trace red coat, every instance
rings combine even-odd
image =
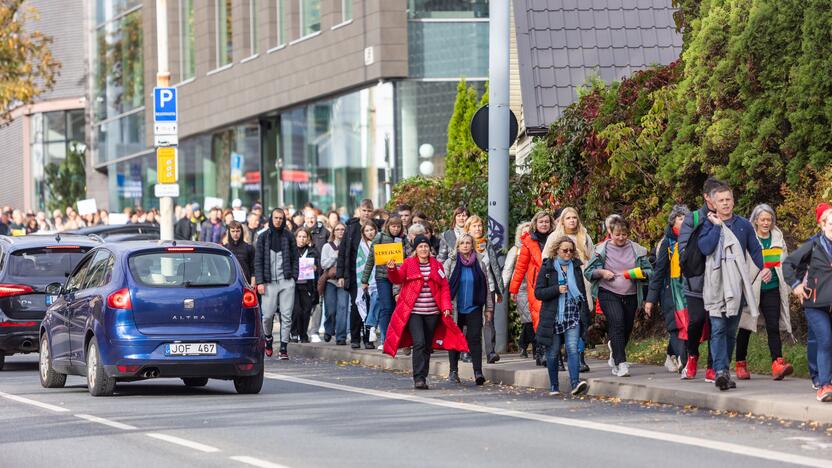
[[[533,239],[529,233],[524,233],[521,238],[521,247],[519,251],[513,275],[510,283],[509,290],[510,294],[517,294],[523,281],[527,281],[527,295],[534,329],[536,330],[538,325],[541,302],[534,294],[538,274],[542,265],[542,252],[537,241]]]
[[[418,258],[412,257],[406,259],[401,267],[388,269],[388,279],[394,284],[401,284],[402,288],[385,336],[384,345],[384,353],[394,357],[398,349],[412,346],[413,341],[408,330],[407,325],[412,310],[421,290],[423,281]],[[469,352],[466,338],[454,322],[452,316],[441,314],[441,318],[435,330],[432,345],[433,349],[455,350],[462,352]],[[434,299],[440,311],[452,310],[452,305],[449,286],[443,267],[435,258],[431,257],[430,261],[431,271],[428,278],[429,286]]]

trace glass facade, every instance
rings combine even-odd
[[[231,0],[216,0],[216,29],[217,51],[216,62],[218,68],[229,64],[233,61],[233,27],[232,4]]]
[[[303,37],[320,31],[321,21],[321,0],[299,0],[300,24],[301,37]]]
[[[452,18],[456,19],[465,18],[487,18],[489,9],[488,0],[407,0],[409,18],[433,18],[437,19]]]
[[[31,143],[30,151],[32,163],[35,209],[40,210],[45,210],[50,196],[50,191],[45,179],[44,168],[50,164],[61,164],[71,152],[82,154],[86,153],[85,138],[85,109],[68,110],[33,114],[31,118]]]
[[[256,55],[258,52],[258,25],[257,10],[258,4],[257,0],[249,0],[249,51],[250,55]]]
[[[488,77],[489,22],[420,22],[411,21],[408,28],[409,64],[409,73],[410,77],[444,78],[457,79],[461,77]]]
[[[180,0],[179,4],[180,6],[179,12],[180,16],[180,62],[181,66],[180,70],[181,82],[195,77],[195,41],[194,18],[194,0]]]
[[[276,46],[281,46],[285,45],[287,41],[286,22],[286,4],[287,0],[276,0],[276,35],[277,41]]]
[[[310,201],[322,209],[335,209],[351,214],[362,198],[371,198],[378,204],[386,202],[389,192],[385,183],[390,177],[394,164],[393,87],[389,82],[342,96],[296,108],[282,114],[270,124],[264,134],[263,185],[263,200],[267,207],[287,206],[298,208]]]
[[[141,207],[146,209],[159,207],[158,199],[154,196],[154,186],[157,180],[155,154],[148,154],[112,164],[108,167],[109,208],[111,212],[119,212],[127,208]]]
[[[142,13],[140,1],[116,0],[98,0],[96,16],[100,21],[97,25],[93,41],[95,62],[93,69],[93,139],[96,150],[96,164],[101,164],[145,151],[144,130],[144,70]]]
[[[353,0],[342,0],[342,23],[353,19]]]

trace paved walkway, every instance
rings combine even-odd
[[[592,371],[582,375],[590,384],[590,395],[661,403],[759,415],[797,421],[814,421],[825,424],[832,424],[832,405],[817,402],[809,380],[792,378],[777,382],[763,376],[754,375],[750,381],[739,381],[737,389],[721,393],[713,384],[704,382],[704,368],[699,373],[696,381],[680,381],[678,374],[668,373],[663,367],[637,364],[631,366],[631,377],[621,378],[612,376],[606,361],[588,360]],[[411,371],[411,358],[401,353],[394,359],[375,350],[353,350],[348,346],[336,346],[331,343],[290,344],[289,354],[334,361],[342,361],[390,370]],[[535,366],[534,361],[515,355],[503,355],[497,364],[484,364],[483,373],[489,381],[510,385],[544,389],[549,389],[548,376],[545,368]],[[431,374],[434,379],[446,377],[450,368],[445,352],[436,352],[431,361]],[[470,364],[460,363],[460,375],[461,379],[474,379]],[[560,372],[560,389],[569,389],[568,372]]]

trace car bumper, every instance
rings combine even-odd
[[[8,354],[37,352],[39,347],[39,325],[23,327],[0,327],[0,353]]]

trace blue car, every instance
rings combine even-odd
[[[91,250],[84,256],[63,284],[55,283],[48,285],[46,293],[54,296],[40,328],[40,353],[39,370],[42,387],[50,388],[63,387],[68,374],[87,376],[89,393],[95,396],[112,395],[116,383],[158,378],[181,378],[186,386],[205,386],[210,378],[232,380],[238,393],[260,393],[264,376],[264,339],[257,296],[248,285],[234,256],[222,246],[192,242],[136,241],[102,245]]]

